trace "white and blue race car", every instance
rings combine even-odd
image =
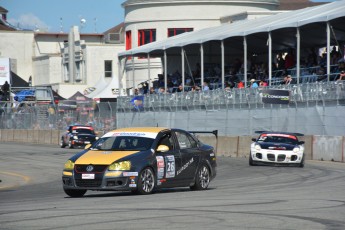
[[[253,143],[251,144],[249,160],[249,165],[263,165],[267,164],[274,165],[284,165],[304,167],[304,141],[299,141],[297,136],[303,136],[303,134],[297,133],[278,132],[262,131],[256,131],[256,133],[260,133],[260,135],[257,139],[255,138],[252,139]]]

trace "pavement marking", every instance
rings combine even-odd
[[[20,178],[26,183],[24,184],[28,184],[31,180],[32,179],[28,176],[17,173],[9,172],[0,171],[0,174],[11,176],[15,177]],[[21,185],[18,183],[13,184],[15,185],[5,185],[1,186],[1,183],[3,183],[3,180],[1,180],[0,186],[0,190],[8,189],[13,188],[19,187]]]

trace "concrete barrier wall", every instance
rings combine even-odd
[[[340,162],[344,162],[344,137],[340,136],[314,136],[313,139],[313,159],[315,160],[336,161]]]
[[[345,145],[345,138],[342,136],[317,136],[319,135],[312,136],[308,135],[300,138],[300,140],[305,141],[305,160],[319,160],[343,162],[345,157],[344,153]],[[198,135],[198,137],[202,142],[217,148],[217,156],[238,157],[243,157],[248,158],[252,136],[219,136],[217,141],[215,136],[202,135]],[[0,129],[0,142],[12,142],[33,143],[50,144],[59,146],[61,136],[64,131],[58,130],[20,130]]]

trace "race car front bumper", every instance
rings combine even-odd
[[[298,152],[288,151],[268,150],[262,149],[259,151],[252,151],[251,154],[252,160],[258,163],[269,164],[298,164],[302,163],[303,159],[303,152]]]
[[[136,189],[137,185],[137,180],[138,172],[131,172],[115,171],[95,174],[91,173],[80,173],[63,171],[62,180],[64,189],[76,189],[97,190],[112,191],[131,190]]]

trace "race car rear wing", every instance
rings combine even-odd
[[[218,130],[213,130],[215,131],[187,131],[190,133],[194,133],[192,134],[199,133],[210,133],[215,135],[217,139],[218,137]]]
[[[299,133],[285,132],[269,131],[255,131],[255,133],[260,134],[264,133],[275,134],[284,134],[289,135],[300,136],[304,136],[304,134]]]
[[[218,139],[218,130],[215,130],[211,131],[188,131],[188,132],[193,134],[202,133],[209,134],[207,133],[215,135],[216,139],[215,153],[217,153]]]

